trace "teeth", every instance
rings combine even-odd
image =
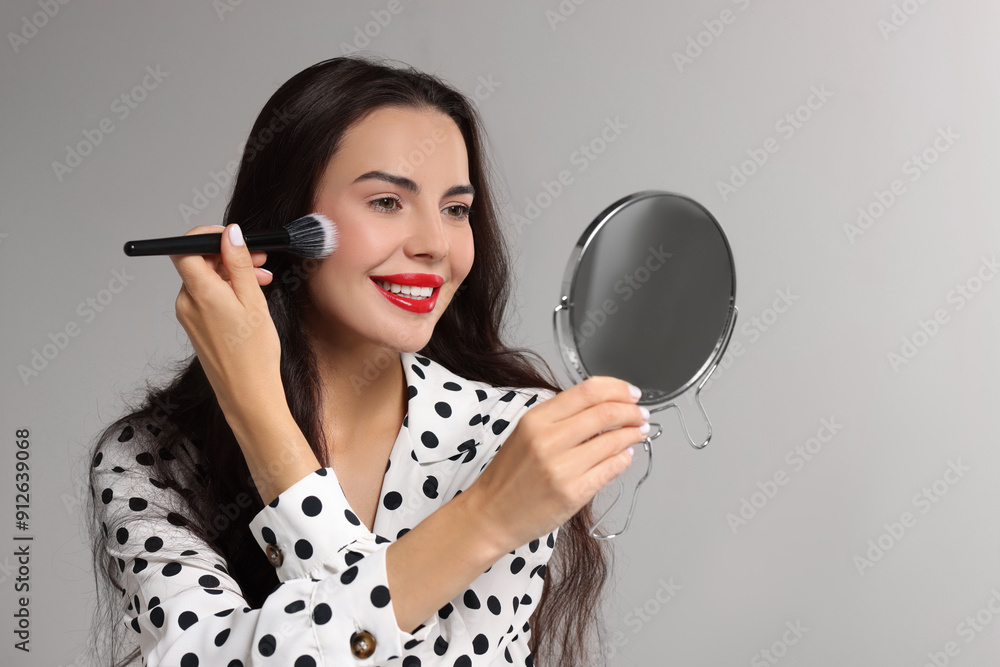
[[[386,291],[403,295],[418,299],[429,298],[433,292],[433,288],[429,287],[422,287],[397,284],[382,280],[377,283]]]

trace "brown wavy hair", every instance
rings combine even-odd
[[[276,226],[310,213],[316,186],[346,130],[377,108],[387,106],[438,110],[455,120],[465,140],[476,201],[470,216],[477,256],[470,273],[439,321],[428,344],[419,352],[463,377],[497,386],[561,390],[546,361],[530,349],[506,347],[500,336],[510,289],[511,268],[491,188],[480,117],[468,98],[436,77],[380,58],[352,56],[329,59],[307,68],[283,84],[269,99],[251,129],[224,217],[225,225],[237,221],[245,231]],[[160,456],[154,464],[161,479],[187,500],[189,529],[225,558],[249,605],[258,609],[278,584],[277,576],[248,529],[249,520],[264,507],[243,455],[195,353],[169,367],[166,383],[154,387],[147,378],[137,400],[124,397],[127,413],[97,435],[90,457],[129,423],[140,426],[161,451],[176,452],[188,442],[199,449],[203,463],[188,464],[199,483],[187,488],[169,471],[186,457]],[[600,614],[604,585],[610,569],[607,543],[588,536],[594,508],[589,503],[561,528],[547,571],[541,599],[531,618],[530,648],[536,665],[596,665],[592,652],[604,629]],[[282,345],[281,374],[290,410],[321,464],[328,467],[322,422],[321,389],[314,356],[300,318],[309,304],[303,280],[315,260],[304,260],[288,253],[270,253],[266,265],[276,278],[263,289]],[[116,530],[102,522],[92,468],[89,524],[99,611],[90,640],[101,664],[130,665],[139,655],[138,646],[124,656],[120,605],[122,601],[118,566],[105,549],[106,541]],[[531,359],[537,359],[546,372],[540,372]]]

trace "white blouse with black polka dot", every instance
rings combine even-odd
[[[532,665],[529,618],[539,599],[558,529],[505,555],[470,584],[464,592],[426,619],[413,634],[400,630],[396,623],[386,575],[385,552],[389,545],[474,482],[524,413],[532,406],[555,395],[546,389],[506,389],[463,379],[432,360],[411,352],[400,354],[408,387],[408,411],[389,458],[373,529],[370,533],[350,508],[332,468],[320,468],[294,484],[253,517],[248,528],[275,568],[279,584],[259,609],[250,609],[225,561],[187,528],[184,495],[146,474],[156,455],[170,462],[175,454],[157,446],[155,431],[136,423],[125,428],[116,441],[103,443],[94,460],[101,523],[107,536],[106,549],[122,577],[122,622],[134,633],[146,666],[231,667],[272,664],[299,667],[359,665],[444,666]],[[219,508],[214,528],[221,529],[250,503],[245,496]],[[186,485],[200,483],[179,472]]]

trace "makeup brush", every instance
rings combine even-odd
[[[249,251],[284,251],[306,258],[325,259],[337,249],[337,229],[335,224],[323,214],[312,213],[288,223],[283,227],[246,231],[243,235]],[[225,232],[129,241],[124,244],[124,253],[129,256],[175,255],[182,254],[217,254],[221,252],[221,234]]]

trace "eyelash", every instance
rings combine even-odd
[[[369,205],[375,210],[383,213],[394,214],[398,208],[398,205],[402,203],[400,198],[396,196],[390,196],[386,195],[370,201]],[[471,208],[461,204],[456,204],[446,208],[459,208],[463,211],[461,215],[452,217],[458,220],[468,220],[471,213]],[[378,203],[387,200],[392,200],[396,202],[397,206],[390,208],[382,206]]]

